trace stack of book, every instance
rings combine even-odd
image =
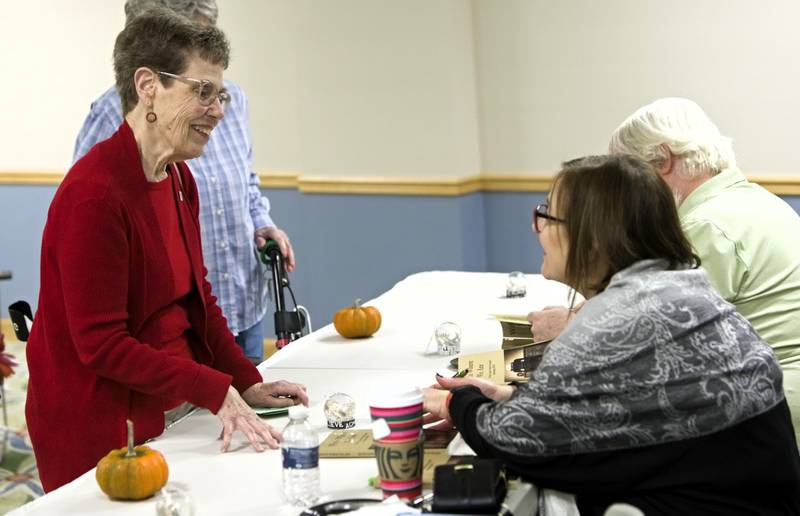
[[[531,331],[531,326],[525,317],[505,315],[492,315],[499,322],[502,328],[502,342],[499,350],[458,356],[458,371],[468,370],[467,376],[484,378],[499,384],[505,384],[515,382],[526,382],[541,361],[545,349],[550,341],[535,341]]]

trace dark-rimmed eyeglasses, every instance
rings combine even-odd
[[[215,85],[207,80],[203,80],[186,77],[162,71],[156,71],[159,75],[171,78],[192,86],[195,93],[201,105],[206,106],[212,105],[215,99],[219,100],[220,104],[223,109],[227,107],[231,100],[231,96],[229,92],[217,89]]]
[[[532,227],[536,233],[540,233],[545,226],[545,223],[541,220],[545,220],[562,223],[566,223],[566,220],[553,216],[548,213],[549,205],[546,203],[538,205],[533,211],[532,216]]]

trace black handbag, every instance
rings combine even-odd
[[[440,513],[475,514],[495,515],[499,513],[507,491],[507,484],[505,467],[501,461],[493,459],[474,459],[466,463],[440,465],[435,468],[434,475],[432,512]]]

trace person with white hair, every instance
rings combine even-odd
[[[675,196],[682,227],[715,288],[750,322],[761,337],[771,345],[783,370],[785,392],[797,438],[800,443],[800,216],[783,200],[747,179],[738,168],[730,139],[722,135],[718,128],[695,102],[681,98],[662,98],[642,107],[625,120],[613,133],[609,147],[611,153],[633,155],[647,161],[656,168]],[[536,339],[558,335],[572,315],[566,308],[551,308],[529,314]]]
[[[259,178],[252,168],[252,148],[247,110],[247,100],[243,90],[227,79],[225,85],[231,97],[223,118],[201,156],[187,162],[197,183],[200,197],[200,214],[203,254],[208,270],[208,279],[231,331],[247,357],[256,365],[264,359],[264,335],[263,322],[268,306],[268,293],[266,276],[257,256],[256,248],[262,248],[269,238],[277,242],[290,272],[295,268],[294,252],[287,234],[277,226],[270,215],[270,202],[261,194]],[[73,161],[77,162],[97,143],[110,137],[122,123],[122,105],[116,89],[112,87],[94,102],[76,140]],[[218,14],[216,0],[127,0],[125,4],[126,24],[152,8],[166,8],[201,25],[216,26]]]

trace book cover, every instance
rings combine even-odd
[[[500,385],[506,384],[510,382],[525,382],[537,367],[541,361],[547,342],[538,343],[518,344],[494,351],[458,356],[458,370],[468,369],[467,376],[486,379]]]

